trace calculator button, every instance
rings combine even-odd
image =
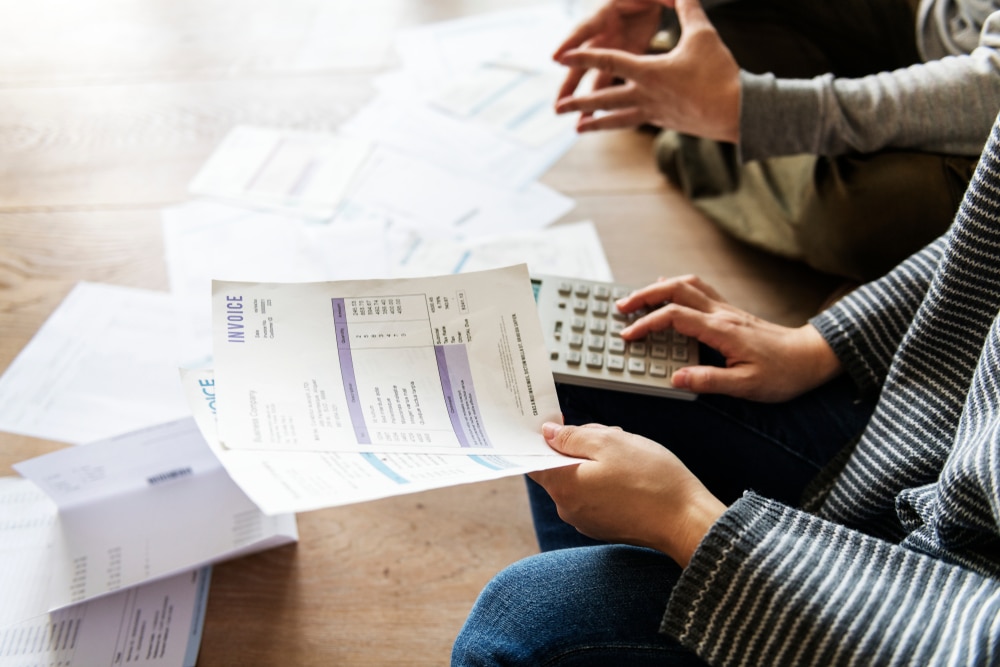
[[[610,334],[616,336],[620,336],[622,330],[626,327],[626,323],[613,321],[610,323],[609,332]]]
[[[566,281],[561,281],[558,285],[557,289],[560,294],[566,295],[570,294],[572,290],[572,286],[570,282]]]
[[[607,285],[600,284],[594,286],[593,293],[594,298],[600,300],[605,301],[609,298],[611,291]]]
[[[575,285],[574,292],[578,297],[585,297],[589,295],[590,291],[590,286],[585,283],[578,283]]]
[[[619,337],[613,337],[608,339],[607,344],[607,348],[609,352],[617,354],[622,354],[625,352],[626,344],[624,340]]]
[[[586,312],[588,309],[588,303],[586,299],[575,299],[573,302],[573,308],[575,312]]]
[[[588,349],[595,351],[602,351],[604,348],[605,338],[602,336],[589,336],[587,342]]]
[[[642,357],[646,356],[647,352],[647,346],[645,342],[641,341],[635,341],[629,344],[629,354],[637,356]]]
[[[675,361],[686,362],[688,359],[688,347],[685,345],[675,345],[673,349],[673,358]]]
[[[571,321],[571,328],[575,331],[583,331],[586,326],[586,320],[582,317],[574,317]]]
[[[646,365],[644,360],[640,359],[633,358],[629,358],[628,363],[628,369],[630,373],[637,374],[644,374],[646,369]]]
[[[675,330],[672,336],[674,343],[679,344],[686,344],[688,341],[688,336],[680,333]]]
[[[582,347],[584,340],[583,335],[578,333],[571,333],[568,337],[568,345],[572,347]]]
[[[657,362],[651,362],[649,370],[649,374],[654,377],[666,377],[667,373],[667,367],[665,364]]]
[[[607,329],[607,321],[602,319],[593,319],[590,321],[589,332],[596,334],[602,334],[606,333]]]
[[[605,316],[609,313],[609,306],[607,302],[603,301],[594,301],[591,306],[591,312],[596,315]]]
[[[591,368],[602,368],[604,361],[604,355],[600,353],[592,353],[594,352],[586,354],[586,365]]]
[[[570,350],[566,352],[566,363],[573,365],[579,365],[582,360],[582,356],[580,352],[576,350]]]
[[[655,359],[667,359],[669,355],[667,346],[663,344],[650,344],[650,356]]]
[[[613,306],[612,311],[611,309],[611,314],[614,319],[623,321],[628,319],[628,315],[620,310],[617,306]]]
[[[627,296],[631,293],[627,288],[621,287],[614,287],[612,290],[612,295],[615,300],[623,298]]]
[[[649,334],[649,338],[653,341],[658,342],[666,342],[668,339],[668,332],[665,330],[659,330],[661,331],[656,331]]]
[[[624,357],[611,355],[607,359],[607,369],[614,371],[620,371],[624,370],[625,366],[625,361]]]

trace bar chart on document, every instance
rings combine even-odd
[[[215,283],[214,324],[219,437],[223,447],[250,449],[458,452],[491,450],[491,437],[521,419],[538,420],[536,383],[548,398],[551,381],[543,346],[536,344],[530,293],[520,294],[520,281],[505,288],[485,283],[483,275],[460,275],[402,281],[369,281],[291,284]]]

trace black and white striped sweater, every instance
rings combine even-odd
[[[749,493],[730,508],[707,535],[669,600],[662,627],[713,665],[975,665],[1000,664],[1000,116],[950,232],[881,279],[860,289],[812,320],[863,391],[880,393],[877,408],[863,435],[803,511]]]

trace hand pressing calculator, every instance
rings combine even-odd
[[[531,279],[555,382],[690,400],[697,396],[693,392],[673,387],[670,378],[675,370],[698,363],[698,342],[671,329],[652,333],[642,340],[626,341],[620,337],[620,331],[647,311],[624,314],[616,308],[615,301],[631,293],[631,288],[613,283],[535,274]]]

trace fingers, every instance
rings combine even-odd
[[[556,105],[555,109],[557,113],[581,112],[585,113],[606,110],[625,109],[635,107],[637,99],[636,90],[634,84],[625,84],[596,90],[590,94],[573,97],[566,97],[559,100]]]
[[[567,75],[562,84],[558,92],[557,101],[557,108],[560,101],[573,95],[580,82],[586,74],[586,70],[579,68],[570,68]]]
[[[625,312],[631,312],[639,308],[656,308],[667,302],[677,303],[701,310],[706,311],[720,304],[727,304],[724,298],[712,287],[695,275],[687,275],[671,278],[662,278],[649,286],[636,290],[626,297],[616,302],[617,307]]]
[[[644,57],[613,49],[589,48],[569,50],[560,59],[561,64],[570,67],[584,69],[597,69],[610,75],[629,80],[634,79],[641,71],[641,64]]]
[[[585,114],[577,124],[577,131],[581,133],[603,130],[632,128],[637,127],[643,123],[645,118],[644,114],[638,109],[630,109],[625,111],[609,113],[598,116]]]
[[[555,61],[560,62],[565,53],[581,46],[593,37],[601,32],[602,22],[597,15],[578,25],[568,37],[557,48],[552,57]]]

